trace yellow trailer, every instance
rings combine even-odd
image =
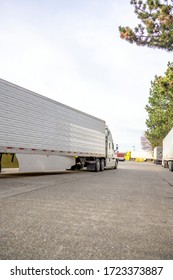
[[[131,158],[131,152],[129,151],[125,153],[125,160],[129,161]]]

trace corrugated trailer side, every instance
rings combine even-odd
[[[0,113],[0,153],[33,154],[37,154],[50,156],[55,155],[73,157],[78,155],[82,156],[105,157],[105,121],[92,116],[45,97],[21,87],[1,79],[0,80],[0,104],[1,108]]]
[[[173,128],[172,128],[163,140],[163,154],[162,165],[165,167],[169,166],[168,167],[170,171],[173,171]]]
[[[81,153],[85,155],[90,154],[101,155],[101,156],[105,155],[105,123],[104,121],[74,109],[30,91],[0,79],[0,102],[1,106],[0,115],[0,128],[1,132],[0,137],[0,146],[6,149],[7,147],[20,148],[20,152],[23,153],[25,148],[27,153],[29,148],[33,152],[39,150],[43,152],[46,150],[51,153],[52,149],[53,150],[60,154],[72,154]]]

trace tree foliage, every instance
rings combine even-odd
[[[147,127],[146,136],[152,145],[152,147],[162,145],[162,141],[169,131],[173,126],[173,63],[168,62],[168,67],[165,73],[165,76],[155,76],[154,82],[151,82],[151,86],[149,98],[148,103],[145,107],[148,113],[148,118],[146,122]]]
[[[132,30],[130,27],[124,27],[120,26],[119,29],[121,38],[126,40],[131,43],[135,43],[140,46],[145,46],[163,49],[170,51],[173,51],[173,0],[151,0],[141,1],[133,0],[130,2],[135,8],[135,13],[142,23],[138,24],[139,25]]]

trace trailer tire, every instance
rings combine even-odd
[[[105,168],[104,163],[104,159],[101,159],[100,162],[100,171],[104,171],[104,166]]]
[[[173,169],[173,161],[169,161],[168,164],[169,171],[171,171],[172,173]]]
[[[96,159],[95,164],[95,171],[98,172],[100,171],[100,160],[98,159]]]
[[[116,158],[115,162],[115,166],[114,169],[117,169],[118,165],[118,160]]]

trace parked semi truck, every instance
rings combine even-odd
[[[21,87],[4,80],[0,78],[0,164],[3,169],[2,163],[3,155],[10,154],[12,162],[16,156],[19,164],[19,171],[25,172],[32,171],[61,170],[70,168],[73,169],[77,168],[81,169],[85,167],[89,170],[102,171],[109,168],[117,168],[118,161],[115,156],[113,139],[110,130],[106,125],[105,121],[60,103]]]
[[[172,170],[173,172],[173,128],[172,128],[163,140],[163,151],[162,162],[162,166],[166,168],[167,166],[171,172]]]
[[[162,162],[162,147],[160,146],[156,146],[154,149],[154,163],[157,164],[161,164]]]
[[[119,152],[118,153],[117,151],[116,156],[119,162],[120,161],[125,161],[125,153]]]

